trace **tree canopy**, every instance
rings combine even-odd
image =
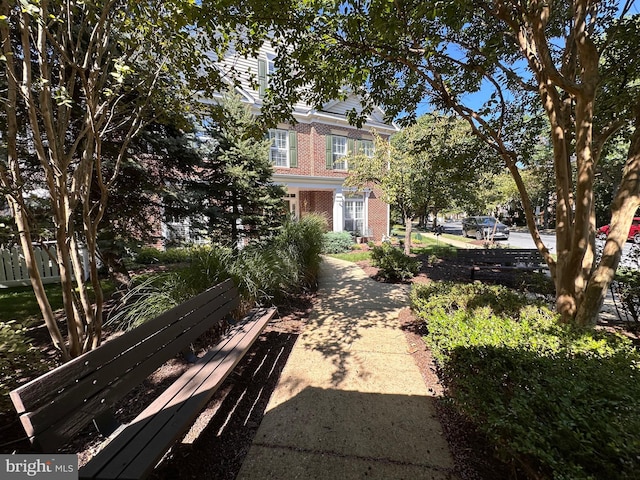
[[[419,118],[415,124],[392,136],[389,143],[375,134],[375,153],[370,157],[361,153],[349,161],[350,169],[345,185],[364,188],[372,184],[377,185],[382,191],[384,200],[399,213],[405,226],[405,253],[410,253],[412,220],[430,212],[435,215],[445,207],[454,205],[460,197],[472,203],[477,196],[481,175],[488,172],[491,165],[486,156],[486,149],[471,135],[468,125],[459,119],[430,113]],[[475,169],[465,168],[474,163]]]
[[[430,213],[436,218],[439,212],[448,208],[479,209],[486,176],[503,170],[493,162],[492,153],[472,135],[469,126],[462,120],[453,116],[444,116],[438,113],[422,115],[415,122],[393,137],[392,141],[396,147],[405,151],[415,158],[417,174],[415,181],[416,187],[414,195],[418,214],[425,217]]]
[[[344,94],[346,85],[366,100],[363,108],[351,112],[352,121],[361,121],[375,103],[383,106],[391,118],[399,115],[409,122],[415,118],[419,105],[426,100],[436,109],[454,112],[467,121],[474,134],[483,140],[509,170],[517,186],[532,238],[548,263],[555,282],[557,308],[564,320],[585,324],[593,323],[618,263],[631,220],[640,202],[640,129],[640,88],[637,50],[640,15],[628,15],[631,2],[576,0],[566,2],[466,1],[326,1],[315,1],[270,5],[270,18],[283,18],[273,29],[282,64],[288,67],[273,84],[274,91],[300,95],[317,104]],[[521,176],[521,161],[530,138],[528,124],[541,121],[546,116],[549,143],[553,152],[556,217],[557,257],[550,254],[537,230],[530,194]],[[613,134],[628,125],[629,143],[624,170],[612,205],[612,228],[600,264],[595,263],[594,174],[601,152]],[[480,93],[484,101],[476,102]]]

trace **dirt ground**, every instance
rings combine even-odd
[[[172,449],[156,470],[152,478],[156,480],[202,478],[235,479],[259,426],[269,399],[296,339],[303,330],[315,300],[313,293],[299,297],[289,305],[280,308],[278,319],[270,323],[234,372],[221,387],[185,438]],[[494,460],[492,453],[483,438],[441,398],[438,412],[456,464],[456,470],[461,480],[496,480],[518,478],[517,474]],[[182,373],[187,365],[177,359],[164,365],[117,407],[115,416],[124,423],[131,420],[137,412]],[[425,327],[413,317],[410,308],[402,310],[401,322],[410,351],[424,378],[431,384],[437,384],[437,372],[430,353],[422,339]],[[0,452],[5,453],[30,451],[19,421],[11,411],[0,414]],[[414,281],[421,282],[469,278],[468,268],[451,262],[428,263],[427,259],[423,259],[423,268]],[[79,453],[80,465],[84,464],[95,452],[102,440],[91,428],[87,428],[75,441],[63,450],[67,453]],[[377,270],[364,261],[360,265],[368,275],[375,278]],[[207,346],[206,338],[200,347],[203,352]],[[434,394],[443,395],[440,386]],[[500,280],[510,280],[502,275]]]

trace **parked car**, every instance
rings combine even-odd
[[[495,217],[489,216],[472,216],[463,219],[462,224],[463,235],[466,237],[474,237],[479,240],[492,238],[495,239],[508,239],[510,232],[508,227],[504,224],[498,221]]]
[[[633,240],[635,244],[640,244],[640,217],[634,217],[629,232],[627,240]],[[610,230],[610,225],[608,224],[603,226],[598,229],[596,234],[597,238],[601,239],[605,239],[608,235]]]

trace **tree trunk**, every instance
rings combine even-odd
[[[612,205],[612,211],[611,228],[605,244],[601,260],[591,277],[585,290],[584,301],[580,304],[576,316],[576,323],[583,325],[595,325],[598,315],[610,284],[614,277],[617,269],[633,218],[640,204],[640,101],[636,106],[635,130],[632,136],[621,184],[617,192]]]
[[[20,233],[20,242],[31,283],[36,299],[42,313],[44,322],[51,337],[54,346],[61,354],[63,361],[69,360],[71,355],[65,343],[46,293],[40,274],[35,261],[35,254],[31,237],[30,229],[27,219],[28,215],[25,209],[24,203],[21,201],[16,202],[14,198],[10,198],[11,209],[17,226]]]
[[[412,216],[405,214],[404,219],[405,228],[404,251],[405,255],[410,255],[411,251],[411,245],[412,223]]]
[[[114,252],[108,251],[110,252],[102,252],[100,257],[102,261],[107,267],[111,279],[116,286],[116,290],[126,290],[129,288],[131,280],[131,276],[121,256]]]
[[[7,22],[3,20],[0,24],[0,36],[3,48],[7,86],[5,106],[7,129],[6,147],[7,151],[7,170],[4,165],[0,164],[0,180],[6,192],[6,197],[19,233],[20,242],[34,293],[42,314],[44,322],[48,330],[55,348],[60,351],[64,360],[71,358],[59,329],[39,272],[36,266],[28,212],[24,201],[22,189],[24,185],[17,148],[18,129],[17,112],[17,104],[19,89],[17,82],[18,76],[11,44],[11,37]],[[0,13],[7,19],[10,14],[10,5],[3,1]]]

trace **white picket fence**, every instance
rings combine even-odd
[[[15,246],[10,248],[0,247],[0,288],[7,288],[17,286],[25,286],[30,285],[30,280],[21,246]],[[60,276],[57,263],[54,259],[56,258],[56,250],[55,246],[48,246],[49,254],[43,247],[34,247],[37,267],[42,278],[43,283],[55,283],[60,281]],[[85,271],[85,278],[88,276],[86,251],[82,251]]]

